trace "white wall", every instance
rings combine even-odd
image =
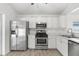
[[[74,9],[79,7],[79,3],[70,3],[72,4],[68,4],[68,6],[64,11],[63,13],[62,11],[62,15],[67,15],[71,14],[72,10],[74,10]]]
[[[2,52],[2,14],[0,14],[0,56]]]
[[[59,18],[60,20],[63,19],[60,23],[62,24],[59,25],[63,25],[63,23],[67,29],[72,28],[72,23],[73,21],[78,21],[79,20],[79,10],[77,10],[78,11],[72,12],[73,10],[79,7],[79,3],[72,3],[68,5],[68,7],[64,10],[64,12],[60,15],[61,18]],[[63,18],[63,16],[65,17]],[[64,23],[64,22],[66,22]],[[61,22],[62,22],[62,23]]]
[[[10,40],[10,25],[9,21],[14,19],[15,17],[15,13],[13,9],[7,4],[2,3],[2,5],[0,2],[0,13],[5,14],[5,36],[4,34],[5,38],[5,42],[2,43],[5,43],[4,47],[3,45],[4,49],[3,55],[7,54],[10,50],[10,42],[9,44]]]

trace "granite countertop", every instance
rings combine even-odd
[[[67,38],[67,39],[77,43],[79,43],[79,37],[69,37],[61,35],[59,36],[66,38]]]
[[[70,38],[68,39],[77,43],[79,43],[79,38]]]

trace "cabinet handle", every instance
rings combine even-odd
[[[16,35],[16,39],[18,37],[17,33]]]

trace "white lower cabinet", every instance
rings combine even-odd
[[[68,56],[68,39],[64,37],[57,37],[57,48],[60,53],[64,56]]]
[[[68,38],[63,37],[65,38],[63,38],[62,36],[62,53],[64,56],[68,56]]]
[[[62,44],[62,53],[64,56],[68,56],[68,48],[67,44],[63,43]]]
[[[56,46],[57,44],[57,48],[60,52],[61,50],[61,42],[59,38],[57,36],[57,42]]]
[[[48,47],[49,49],[53,49],[56,48],[56,38],[54,36],[50,36],[49,34],[48,39]]]
[[[35,49],[35,35],[29,35],[28,38],[28,48],[31,49]]]

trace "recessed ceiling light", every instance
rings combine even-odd
[[[31,3],[31,5],[34,5],[36,3]],[[49,3],[42,3],[47,5]],[[39,4],[40,4],[40,3],[39,2]]]
[[[44,3],[47,4],[49,3]]]
[[[31,3],[31,5],[34,5],[34,3]]]

